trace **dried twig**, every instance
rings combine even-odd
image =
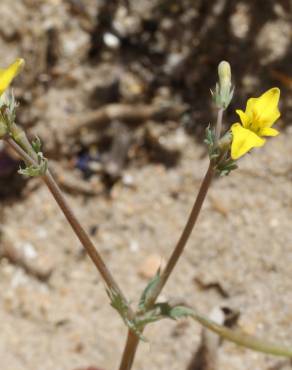
[[[75,193],[82,194],[90,196],[95,195],[99,195],[103,192],[103,188],[101,182],[92,183],[82,179],[81,176],[79,176],[72,171],[69,171],[61,165],[56,161],[51,160],[52,166],[53,171],[52,171],[56,178],[60,187],[69,193]]]
[[[182,105],[147,105],[109,104],[91,112],[83,113],[78,117],[72,118],[69,122],[67,135],[72,136],[77,135],[82,128],[92,128],[100,130],[104,128],[109,123],[116,120],[133,124],[146,121],[151,119],[155,120],[178,119],[186,109],[186,106]]]

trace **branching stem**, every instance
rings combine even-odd
[[[188,240],[196,223],[209,188],[215,172],[210,162],[208,169],[204,178],[202,182],[197,196],[190,214],[186,224],[180,237],[171,255],[163,272],[162,272],[160,280],[156,287],[155,291],[153,291],[153,294],[150,298],[147,303],[147,308],[151,307],[155,302],[163,288],[167,282],[176,265],[184,250]]]
[[[74,214],[63,195],[59,187],[48,169],[47,172],[41,177],[52,194],[67,220],[103,278],[108,288],[119,294],[126,303],[127,301],[118,285],[114,279],[94,245]],[[168,280],[184,250],[190,236],[195,225],[215,173],[214,169],[211,162],[203,180],[189,217],[180,237],[172,253],[157,285],[145,305],[146,310],[152,307]],[[134,332],[129,329],[126,343],[120,365],[119,370],[131,370],[133,363],[140,339]],[[36,165],[36,161],[17,143],[11,138],[7,136],[6,141],[20,156],[26,163]],[[222,127],[223,109],[219,109],[215,131],[216,140],[219,139]],[[130,307],[128,314],[130,319],[134,318],[135,314]]]
[[[145,310],[149,309],[156,301],[163,288],[167,282],[177,263],[183,252],[197,220],[208,191],[215,173],[215,171],[210,161],[208,169],[202,182],[197,196],[187,222],[177,243],[172,253],[162,274],[159,282],[146,303],[145,304]],[[130,370],[132,366],[139,342],[139,337],[137,336],[129,330],[127,340],[123,354],[119,370]],[[224,109],[220,108],[217,114],[217,120],[215,130],[215,135],[218,141],[221,133]]]

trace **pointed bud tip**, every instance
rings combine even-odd
[[[218,66],[218,71],[219,79],[226,79],[231,80],[231,69],[230,64],[226,61],[224,60],[220,62]]]
[[[233,91],[231,79],[231,69],[230,64],[226,61],[224,60],[219,63],[218,68],[219,83],[217,84],[216,85],[216,92],[215,99],[214,99],[217,106],[217,107],[225,109],[228,107],[233,96]]]
[[[23,68],[25,64],[25,60],[22,58],[17,58],[16,60],[16,64],[17,64],[19,69]]]

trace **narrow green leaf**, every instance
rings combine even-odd
[[[39,136],[38,138],[36,135],[35,140],[33,140],[31,144],[36,154],[39,154],[37,153],[41,152],[41,148],[42,144],[40,138],[39,140]]]
[[[154,277],[150,280],[148,284],[144,290],[141,296],[138,306],[139,310],[143,311],[148,300],[152,295],[153,291],[155,291],[156,288],[160,280],[160,269],[158,269],[158,270]]]

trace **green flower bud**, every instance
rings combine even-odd
[[[231,69],[230,64],[226,61],[222,61],[218,66],[219,85],[221,90],[223,94],[229,92],[231,87]]]
[[[218,72],[220,83],[221,84],[222,84],[229,81],[230,85],[231,83],[231,69],[230,64],[226,61],[221,61],[218,66]]]
[[[232,99],[234,90],[232,87],[231,76],[231,69],[230,65],[227,61],[223,61],[219,63],[218,68],[219,83],[216,84],[215,94],[214,92],[213,95],[216,104],[218,108],[221,108],[226,109],[230,103]]]

